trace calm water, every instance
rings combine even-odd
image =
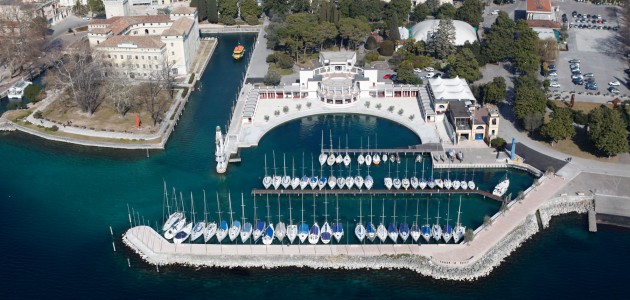
[[[228,176],[215,175],[214,157],[214,126],[224,124],[246,66],[245,62],[234,62],[230,56],[233,46],[239,41],[250,46],[254,35],[222,35],[214,57],[203,79],[203,90],[194,95],[165,151],[139,152],[76,147],[44,141],[17,134],[0,133],[0,156],[3,160],[0,175],[0,192],[4,213],[0,225],[4,232],[0,262],[0,295],[3,299],[24,298],[200,298],[233,296],[242,298],[299,297],[380,298],[387,296],[426,298],[503,297],[516,298],[621,295],[630,261],[624,250],[630,248],[630,233],[626,230],[604,227],[596,234],[587,234],[585,218],[575,215],[553,221],[552,228],[538,235],[511,257],[491,276],[474,283],[456,283],[432,280],[407,271],[318,271],[294,269],[270,270],[161,268],[159,274],[120,244],[118,237],[128,226],[127,204],[138,211],[145,223],[154,225],[162,216],[162,181],[182,192],[188,210],[192,191],[199,216],[203,216],[203,188],[207,192],[209,218],[217,220],[216,196],[218,192],[224,219],[228,208],[227,194],[231,192],[235,218],[241,218],[240,194],[245,193],[245,216],[253,220],[253,199],[250,194],[252,188],[261,188],[265,154],[272,173],[274,149],[278,172],[282,172],[282,155],[286,153],[288,172],[295,156],[296,174],[302,174],[302,152],[306,158],[306,173],[310,175],[310,154],[319,151],[322,130],[332,131],[335,140],[340,137],[344,148],[346,133],[352,148],[362,143],[367,147],[367,135],[373,148],[377,133],[379,147],[404,146],[420,142],[411,132],[391,122],[370,117],[343,115],[307,118],[283,125],[265,136],[258,147],[242,150],[243,165],[230,165]],[[395,201],[397,223],[407,215],[410,224],[416,209],[416,198],[386,198],[383,212],[383,197],[373,200],[374,222],[384,213],[386,223],[393,221]],[[462,201],[462,222],[469,227],[478,227],[484,215],[496,212],[500,204],[474,196],[465,196]],[[359,215],[358,201],[362,202],[364,222],[369,218],[369,199],[339,198],[339,217],[348,234]],[[474,170],[474,177],[480,189],[489,189],[504,177],[506,172],[498,170]],[[437,216],[437,202],[441,200],[440,216],[445,219],[448,197],[421,197],[419,209],[422,219],[426,211],[426,200],[429,199],[430,218]],[[509,171],[512,182],[510,192],[515,193],[531,184],[532,178],[523,172]],[[369,169],[379,187],[388,171],[387,165]],[[313,219],[313,199],[305,197],[304,218],[310,224]],[[325,198],[316,199],[316,218],[319,223],[324,222]],[[266,198],[256,198],[257,217],[266,219]],[[299,221],[302,207],[301,198],[292,198],[293,219]],[[277,223],[278,199],[273,196],[270,200],[270,218]],[[281,198],[280,215],[288,223],[288,198]],[[329,221],[335,218],[335,197],[327,198]],[[109,226],[113,226],[119,252],[112,252]],[[458,198],[453,197],[450,210],[452,223],[456,217]],[[464,178],[464,170],[453,170],[449,176]],[[413,173],[413,158],[409,158],[408,173]],[[398,170],[403,177],[405,165],[404,160]],[[127,257],[131,260],[132,268],[127,267]],[[422,165],[416,165],[419,177]],[[348,242],[353,242],[353,234],[349,234]],[[425,163],[425,174],[431,167]],[[470,169],[465,174],[472,177]]]

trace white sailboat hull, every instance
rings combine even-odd
[[[204,233],[204,242],[207,243],[216,233],[217,227],[216,223],[212,222],[207,225],[205,230]]]
[[[297,235],[298,230],[297,225],[291,225],[287,226],[287,237],[290,243],[293,243]]]

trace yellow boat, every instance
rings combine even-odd
[[[239,44],[234,49],[232,57],[237,60],[242,58],[244,56],[245,50],[244,46],[243,46]]]

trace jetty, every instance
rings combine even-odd
[[[455,194],[464,195],[475,194],[498,201],[504,201],[504,199],[489,192],[481,190],[477,190],[427,189],[423,190],[419,189],[398,190],[376,189],[368,190],[364,189],[358,190],[349,190],[345,189],[331,190],[289,190],[281,189],[277,190],[269,189],[252,189],[252,195],[258,195],[256,196],[267,195],[318,195],[322,194],[341,195],[350,195],[355,196],[370,195],[374,196],[379,195],[391,195],[395,196],[400,195],[426,195]]]

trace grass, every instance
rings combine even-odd
[[[291,69],[284,69],[280,68],[274,63],[269,65],[269,69],[272,70],[276,71],[281,76],[293,74],[293,70]]]
[[[571,108],[574,110],[581,111],[587,115],[590,111],[603,105],[602,103],[586,102],[581,102],[575,101],[574,104],[575,105]],[[557,107],[568,107],[569,102],[567,101],[566,103],[562,101],[558,100],[554,100],[553,102],[555,103]],[[607,107],[612,108],[612,104],[605,104]]]
[[[553,145],[554,149],[572,156],[601,161],[614,163],[619,161],[619,156],[617,156],[610,158],[598,155],[599,152],[589,138],[585,129],[576,128],[576,134],[573,138],[561,141]]]

